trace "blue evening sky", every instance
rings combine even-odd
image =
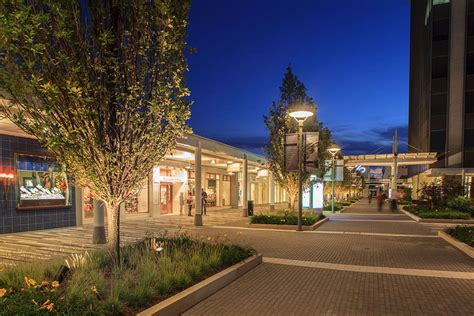
[[[409,0],[236,0],[193,0],[191,10],[188,43],[198,51],[188,57],[189,68],[188,83],[194,103],[190,123],[195,133],[255,152],[260,153],[267,136],[262,116],[267,113],[272,101],[278,99],[278,89],[287,65],[291,64],[294,72],[306,86],[309,94],[318,102],[318,118],[332,130],[335,140],[343,147],[344,153],[370,153],[385,145],[380,151],[389,152],[393,129],[398,128],[402,143],[406,143],[408,114],[409,44]],[[402,145],[400,150],[405,150],[407,145]]]

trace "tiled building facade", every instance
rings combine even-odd
[[[60,207],[56,208],[39,208],[18,209],[18,183],[16,175],[16,168],[15,153],[26,153],[34,155],[45,155],[45,152],[37,141],[33,139],[0,134],[0,173],[13,174],[15,178],[11,179],[4,178],[0,180],[0,233],[6,233],[45,229],[60,227],[72,226],[76,225],[76,213],[74,199],[74,188],[71,186],[69,191],[71,206]]]

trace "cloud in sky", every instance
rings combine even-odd
[[[360,154],[383,153],[390,153],[392,149],[392,139],[396,128],[398,133],[399,152],[407,152],[408,129],[407,125],[400,124],[393,126],[373,128],[368,130],[355,130],[349,125],[340,125],[332,129],[334,138],[338,144],[342,147],[344,154]],[[252,136],[247,135],[243,136],[236,135],[228,136],[208,135],[209,138],[258,154],[263,155],[263,147],[267,141],[267,136],[258,135]]]
[[[382,153],[390,153],[392,150],[392,141],[395,130],[398,130],[398,148],[401,153],[407,151],[408,135],[408,125],[403,125],[390,126],[382,128],[382,127],[373,128],[368,130],[360,131],[352,129],[350,126],[340,126],[333,130],[333,136],[342,148],[345,154],[359,154]]]

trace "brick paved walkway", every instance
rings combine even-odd
[[[137,218],[128,220],[122,224],[123,241],[128,242],[141,238],[147,231],[151,233],[184,231],[194,235],[224,235],[234,242],[253,246],[258,252],[264,255],[264,263],[188,311],[186,315],[421,315],[474,315],[474,261],[435,235],[432,230],[414,222],[400,214],[376,213],[368,204],[361,201],[351,208],[355,211],[332,216],[330,221],[313,232],[280,231],[249,229],[239,210],[224,210],[211,212],[204,219],[205,226],[198,228],[192,226],[193,218],[185,216],[165,216],[158,218]],[[44,259],[100,247],[90,244],[92,225],[86,225],[80,228],[68,228],[34,232],[0,235],[0,262],[11,263]]]

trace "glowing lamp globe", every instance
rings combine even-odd
[[[298,104],[291,106],[289,113],[288,113],[290,117],[291,117],[298,121],[303,121],[310,117],[314,115],[314,113],[313,113],[315,109],[309,106],[304,103],[300,103],[302,104]]]
[[[341,148],[335,144],[333,144],[326,150],[328,150],[330,154],[334,156],[335,155],[341,150]]]

